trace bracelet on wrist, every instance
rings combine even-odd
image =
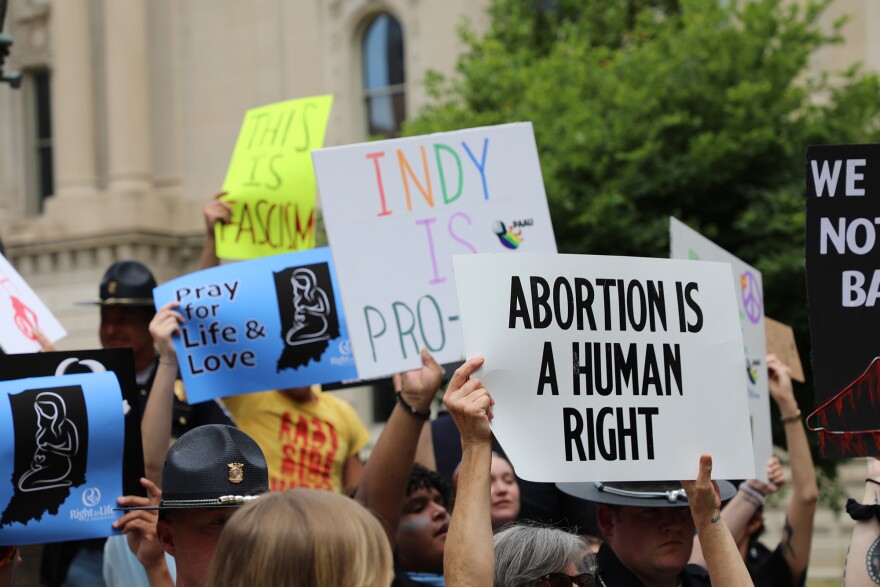
[[[169,359],[161,358],[159,360],[160,365],[161,364],[171,366],[177,366],[177,362]]]
[[[802,413],[799,408],[795,413],[789,416],[780,417],[780,421],[787,424],[792,422],[799,421],[801,417]]]
[[[866,478],[865,481],[867,483],[871,483],[875,484],[880,485],[880,481],[876,480],[872,478]]]
[[[765,498],[764,494],[759,491],[746,482],[742,482],[738,489],[744,493],[744,497],[748,496],[752,498],[751,503],[757,507],[763,506],[765,502]]]
[[[426,412],[421,412],[416,409],[412,406],[406,402],[399,390],[396,394],[396,398],[397,402],[406,412],[415,417],[424,421],[428,421],[431,415],[430,410]]]
[[[740,493],[741,497],[746,501],[755,507],[756,509],[762,507],[760,501],[753,497],[749,494],[744,491]]]

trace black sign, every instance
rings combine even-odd
[[[880,339],[880,189],[880,145],[842,145],[808,147],[806,161],[807,226],[806,231],[806,264],[815,394],[817,408],[808,420],[809,425],[820,433],[821,455],[830,458],[871,455],[880,456]]]

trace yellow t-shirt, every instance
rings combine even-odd
[[[238,427],[253,438],[262,449],[268,464],[271,491],[282,491],[296,487],[307,487],[341,492],[343,488],[343,467],[348,458],[358,453],[369,441],[369,433],[350,404],[332,395],[314,390],[315,401],[300,404],[277,391],[270,391],[227,397],[222,400],[233,416]]]

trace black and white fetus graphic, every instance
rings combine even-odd
[[[284,349],[276,367],[279,372],[284,369],[296,369],[307,364],[311,360],[319,361],[329,345],[329,341],[340,336],[338,316],[335,306],[332,283],[327,262],[286,269],[274,274],[275,284],[281,322],[281,336],[284,342]]]
[[[14,464],[12,479],[15,494],[0,518],[0,526],[17,522],[25,524],[30,520],[40,520],[45,513],[55,515],[72,488],[86,483],[88,443],[88,422],[83,389],[79,386],[60,387],[28,390],[9,397],[15,435]]]

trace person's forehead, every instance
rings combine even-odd
[[[237,508],[195,508],[191,509],[171,510],[175,513],[174,517],[182,523],[189,523],[196,524],[207,521],[227,519],[233,515],[237,510]]]
[[[508,461],[502,457],[493,453],[491,463],[491,469],[499,473],[512,472],[512,468]]]
[[[414,490],[407,498],[406,503],[411,503],[420,500],[440,502],[445,508],[445,500],[441,492],[436,487],[421,487]]]
[[[143,308],[138,307],[105,306],[101,308],[101,317],[102,321],[107,320],[132,319],[137,319],[146,322]]]
[[[691,519],[689,507],[661,507],[639,506],[618,506],[618,517],[624,520],[631,520],[635,522],[653,522],[655,519],[659,524],[664,520],[674,519],[678,520]]]

